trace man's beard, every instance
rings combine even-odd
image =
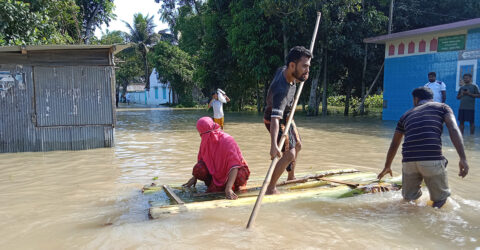
[[[297,72],[299,71],[295,71],[293,75],[298,81],[303,82],[306,80],[306,74],[303,74],[303,75],[299,73]]]

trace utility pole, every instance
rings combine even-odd
[[[363,99],[366,93],[365,90],[365,77],[367,64],[368,50],[368,45],[366,42],[364,46],[365,46],[364,53],[365,53],[364,58],[362,74],[362,80],[361,91],[361,95],[362,99]],[[362,0],[362,21],[364,25],[365,23],[365,0]]]
[[[388,30],[388,34],[391,34],[392,28],[393,12],[394,4],[394,0],[391,0],[390,5],[389,20]]]
[[[364,96],[362,92],[363,97],[360,103],[359,108],[361,114],[364,114],[364,104],[366,99],[369,95],[376,83],[380,74],[384,67],[385,62],[384,61],[375,79],[367,91],[367,92]],[[393,12],[394,4],[394,0],[391,0],[390,5],[389,19],[388,30],[388,34],[391,34],[392,30]],[[365,72],[366,62],[366,56],[364,59],[364,70]],[[365,50],[367,53],[367,47],[366,45]],[[364,90],[363,85],[362,87],[362,91],[365,91]]]

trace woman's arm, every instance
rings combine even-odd
[[[212,98],[208,104],[207,110],[211,108],[212,104],[212,103],[214,100],[214,98]]]
[[[187,187],[188,188],[192,186],[195,187],[196,185],[197,180],[193,175],[192,178],[189,179],[188,182],[182,185],[183,187]]]
[[[235,167],[230,170],[228,178],[225,189],[226,198],[229,199],[236,199],[239,197],[233,192],[232,187],[236,179],[238,171],[238,168]]]

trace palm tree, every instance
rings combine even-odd
[[[164,41],[169,43],[173,45],[178,45],[178,41],[175,36],[175,35],[170,32],[170,29],[164,29],[159,31],[158,30],[159,39],[160,41]]]
[[[153,21],[154,16],[150,16],[148,15],[144,16],[140,13],[136,13],[138,14],[134,14],[133,25],[131,25],[124,21],[124,22],[129,30],[128,39],[132,42],[137,44],[137,47],[141,53],[144,64],[145,78],[146,83],[145,85],[145,89],[148,90],[150,89],[150,85],[148,64],[147,55],[149,47],[155,44],[158,39],[158,35],[153,31],[156,26]]]

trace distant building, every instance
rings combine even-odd
[[[451,106],[455,113],[458,113],[459,102],[456,98],[457,92],[462,82],[462,76],[466,73],[471,73],[473,77],[473,83],[477,83],[479,70],[477,66],[480,58],[480,18],[423,28],[365,39],[365,43],[385,44],[384,93],[384,99],[383,120],[398,120],[403,113],[412,107],[412,98],[411,93],[414,88],[425,85],[428,81],[427,74],[432,71],[436,72],[437,80],[445,82],[447,89],[447,98],[446,103]],[[480,125],[480,108],[476,108],[475,123]]]
[[[114,146],[114,128],[116,120],[115,109],[115,76],[113,59],[114,53],[122,50],[125,46],[100,45],[96,46],[78,45],[46,45],[42,46],[16,46],[0,47],[0,152],[48,151],[53,150],[78,150]]]
[[[147,92],[144,88],[144,84],[140,85],[136,84],[130,84],[127,88],[126,98],[130,103],[134,103],[148,105],[159,105],[163,104],[172,103],[172,91],[169,83],[162,83],[159,79],[156,69],[154,69],[150,76],[150,90]]]

